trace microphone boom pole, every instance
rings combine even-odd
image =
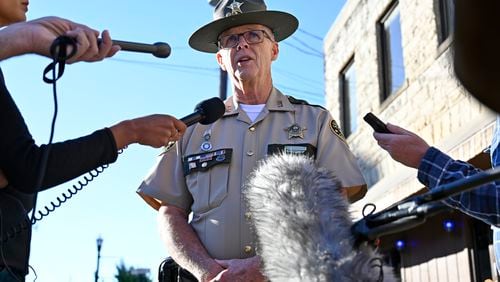
[[[480,172],[469,177],[439,186],[429,192],[398,204],[393,208],[381,211],[375,214],[369,215],[355,223],[351,229],[358,242],[364,240],[373,240],[381,236],[400,232],[412,228],[425,222],[427,217],[432,216],[449,208],[442,203],[433,203],[464,192],[472,189],[480,185],[500,179],[500,167]]]
[[[425,194],[416,197],[415,200],[417,204],[421,204],[445,199],[449,197],[453,196],[472,189],[480,185],[497,180],[500,180],[500,167],[495,168],[480,172],[469,177],[452,182],[447,184],[441,185],[435,188],[431,191]]]

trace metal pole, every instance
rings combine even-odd
[[[227,79],[228,75],[227,72],[221,69],[220,70],[220,79],[219,94],[219,98],[224,101],[227,97]]]
[[[95,282],[98,282],[99,277],[99,273],[100,257],[100,253],[103,241],[103,239],[99,236],[96,241],[97,245],[97,267],[95,273]]]

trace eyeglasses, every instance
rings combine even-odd
[[[272,40],[270,36],[268,35],[266,31],[262,30],[252,30],[237,34],[232,34],[220,37],[218,43],[218,47],[221,49],[228,49],[236,47],[238,44],[241,36],[243,36],[245,40],[248,44],[254,44],[261,43],[265,37]]]

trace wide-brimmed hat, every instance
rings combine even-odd
[[[189,39],[189,45],[195,49],[203,52],[216,53],[218,49],[217,43],[219,35],[224,31],[233,27],[248,24],[260,24],[269,27],[273,32],[276,41],[280,41],[288,37],[295,32],[298,27],[298,19],[289,13],[278,11],[268,11],[264,1],[260,0],[220,0],[216,6],[214,12],[214,20],[210,23],[198,29]]]

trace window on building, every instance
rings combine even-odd
[[[439,4],[439,17],[440,22],[439,29],[439,43],[442,43],[452,35],[454,30],[454,24],[455,18],[454,14],[455,6],[454,0],[438,0]]]
[[[342,113],[342,126],[345,136],[347,137],[357,129],[358,123],[357,125],[358,107],[356,91],[356,75],[354,67],[354,61],[352,58],[340,74],[340,84]]]
[[[382,82],[382,91],[383,95],[382,99],[384,100],[399,89],[403,84],[405,80],[405,74],[403,57],[402,38],[401,34],[400,15],[397,0],[390,8],[388,11],[383,17],[379,23],[379,28],[381,48]]]

